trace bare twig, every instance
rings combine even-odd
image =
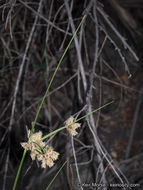
[[[139,95],[139,97],[136,107],[134,114],[132,126],[129,137],[129,141],[127,147],[125,156],[126,160],[130,155],[130,152],[133,141],[135,130],[138,117],[139,111],[142,103],[143,97],[142,99],[142,95]],[[142,86],[140,91],[143,93],[143,86]]]
[[[87,88],[87,84],[86,80],[85,73],[82,61],[80,50],[81,48],[80,49],[78,41],[77,36],[75,36],[74,40],[77,53],[78,61],[81,75],[84,88],[84,92],[86,92]],[[64,0],[67,11],[68,16],[70,25],[71,25],[73,35],[75,32],[75,27],[73,21],[73,20],[69,6],[68,1],[66,0]]]
[[[15,110],[16,104],[17,92],[18,94],[19,86],[20,82],[24,67],[26,59],[26,58],[30,45],[34,32],[36,25],[36,24],[38,20],[38,16],[36,16],[35,19],[34,23],[31,30],[27,44],[25,50],[21,65],[19,71],[16,83],[13,97],[13,101],[11,115],[8,130],[9,128],[9,132],[11,132],[14,119]],[[5,172],[4,176],[7,176],[8,167],[7,166],[7,162],[9,162],[9,156],[7,156],[7,160],[5,168]],[[40,11],[42,6],[43,0],[41,0],[39,4],[38,11],[39,13]],[[6,179],[3,184],[3,190],[5,189]],[[10,145],[9,147],[9,152],[10,150]]]
[[[71,136],[71,141],[72,145],[73,155],[74,157],[76,170],[79,183],[79,184],[83,184],[81,182],[81,178],[79,172],[77,161],[77,159],[74,146],[73,136]],[[80,189],[83,190],[83,188],[84,187],[80,186]]]
[[[137,61],[139,61],[139,59],[136,54],[131,48],[126,41],[122,36],[113,25],[110,21],[108,17],[104,11],[98,6],[97,9],[98,11],[103,17],[107,23],[114,32],[116,34],[123,44],[125,49],[128,49],[133,56],[136,60]]]
[[[5,190],[6,182],[7,174],[9,162],[10,152],[10,147],[9,145],[7,152],[6,160],[5,165],[4,173],[3,182],[2,190]]]
[[[17,92],[18,94],[19,86],[20,82],[24,67],[26,59],[27,54],[31,43],[32,39],[36,26],[36,24],[38,20],[38,16],[36,16],[35,19],[34,23],[31,30],[27,44],[25,50],[22,61],[19,71],[15,87],[13,99],[12,109],[11,113],[11,117],[9,125],[9,131],[11,131],[12,123],[13,125],[14,115],[16,104]],[[40,11],[42,6],[43,0],[41,0],[39,4],[38,11],[39,13]]]
[[[43,16],[38,12],[36,11],[24,2],[21,0],[18,1],[21,3],[30,10],[36,14],[39,18],[43,19],[46,23],[50,25],[54,28],[63,33],[67,33],[65,31],[54,24],[52,24],[54,23],[50,21]],[[71,36],[71,34],[69,33],[67,34]]]
[[[122,54],[120,49],[118,47],[114,40],[112,40],[112,39],[108,34],[103,27],[100,27],[101,30],[105,33],[107,37],[113,45],[115,47],[115,51],[116,49],[121,59],[125,66],[125,69],[128,73],[130,79],[131,75],[131,74],[128,66],[125,58]]]

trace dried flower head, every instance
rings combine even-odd
[[[54,161],[58,159],[59,153],[58,153],[55,151],[54,151],[52,147],[48,146],[47,146],[45,150],[45,153],[43,154],[38,154],[37,157],[38,160],[41,161],[41,166],[42,168],[46,168],[46,165],[50,167],[52,167],[54,165]]]
[[[42,152],[42,150],[45,145],[45,143],[41,140],[42,136],[42,132],[41,131],[34,133],[30,136],[30,130],[28,130],[28,142],[25,142],[21,143],[21,145],[23,148],[31,151],[30,155],[33,161],[34,160],[35,160],[37,153],[38,155],[41,150]]]
[[[68,125],[69,125],[68,127],[66,128],[71,134],[72,135],[74,136],[78,134],[76,130],[76,129],[80,127],[82,125],[79,123],[74,123],[72,122],[74,122],[74,117],[72,116],[66,121],[66,125]],[[73,124],[71,124],[70,126],[69,124],[72,123],[73,123]]]
[[[23,148],[31,151],[30,155],[32,159],[33,160],[38,159],[36,160],[41,161],[41,166],[42,168],[46,168],[46,166],[52,167],[54,165],[54,161],[58,159],[59,153],[55,152],[52,147],[51,147],[47,145],[46,147],[45,141],[44,143],[41,139],[42,137],[42,132],[40,131],[36,133],[33,133],[30,137],[30,129],[28,132],[28,142],[25,142],[21,143],[21,145]]]

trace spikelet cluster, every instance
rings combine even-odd
[[[78,134],[79,133],[75,130],[81,126],[81,124],[80,123],[76,123],[75,121],[75,123],[72,122],[74,122],[74,118],[73,116],[70,116],[68,120],[66,121],[66,125],[68,125],[69,125],[66,129],[67,129],[70,134],[74,136]],[[73,123],[73,124],[70,125],[68,124],[72,123]]]
[[[37,157],[38,161],[41,161],[42,162],[41,165],[42,168],[46,168],[46,166],[52,167],[54,165],[54,161],[58,159],[59,153],[58,153],[55,151],[54,151],[52,147],[48,146],[46,146],[45,153],[43,154],[38,154]]]
[[[28,130],[28,135],[27,133],[28,138],[28,142],[22,142],[21,145],[23,148],[30,151],[30,155],[32,160],[34,160],[36,159],[41,162],[41,166],[42,168],[46,168],[46,166],[52,167],[54,165],[54,161],[58,159],[59,153],[55,151],[54,151],[52,147],[48,145],[46,145],[46,143],[42,141],[42,133],[41,131],[31,134],[30,135],[30,130]],[[81,126],[81,124],[76,122],[74,124],[74,117],[72,116],[70,116],[68,120],[67,120],[65,124],[70,126],[66,128],[69,133],[74,136],[78,134],[79,133],[75,130]]]
[[[41,131],[34,133],[30,135],[30,130],[28,130],[28,142],[22,142],[21,145],[24,149],[30,150],[30,155],[32,159],[33,160],[38,159],[36,160],[41,161],[41,166],[42,168],[46,168],[46,166],[52,167],[54,165],[54,161],[58,159],[59,153],[57,153],[57,152],[53,150],[53,148],[47,145],[41,140],[42,136],[42,132]]]

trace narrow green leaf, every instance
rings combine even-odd
[[[67,162],[66,160],[64,163],[58,171],[51,181],[46,189],[47,190],[49,190],[50,187],[56,178],[63,168]]]
[[[52,84],[58,70],[68,50],[74,38],[83,22],[86,16],[84,16],[78,26],[75,32],[66,48],[58,64],[52,77],[50,81],[46,91],[44,95],[40,105],[36,114],[34,121],[32,125],[32,129],[31,129],[29,137],[30,136],[31,136],[34,130],[39,114],[46,98],[50,88]],[[17,189],[16,188],[16,187],[20,173],[22,167],[26,154],[27,150],[24,150],[24,152],[19,166],[15,180],[13,186],[13,190]]]
[[[58,129],[53,131],[47,135],[46,135],[40,139],[43,140],[44,140],[54,134],[62,130],[75,123],[83,119],[97,111],[111,104],[112,103],[114,102],[112,101],[108,103],[103,105],[103,106],[100,107],[96,109],[91,112],[90,112],[87,114],[78,119],[73,122],[72,122],[69,124],[62,127]]]
[[[46,91],[44,95],[40,105],[36,114],[35,120],[34,120],[30,134],[30,135],[32,134],[36,124],[38,117],[44,102],[46,98],[50,88],[52,84],[56,74],[66,54],[72,42],[78,31],[86,16],[85,15],[79,24],[75,32],[66,48],[63,54],[62,55],[62,56],[57,66],[51,79],[48,86]]]
[[[16,188],[16,187],[20,173],[22,167],[26,154],[27,150],[24,150],[22,158],[18,169],[16,177],[14,182],[13,189],[11,190],[15,190]]]

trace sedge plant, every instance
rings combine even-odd
[[[74,125],[74,129],[80,126],[79,122],[78,124],[77,122],[81,120],[99,110],[112,103],[113,101],[106,104],[79,118],[80,119],[74,120],[72,118],[71,122],[66,123],[64,126],[57,129],[42,137],[42,133],[35,133],[34,135],[34,129],[40,112],[46,98],[48,94],[50,88],[52,84],[58,70],[69,48],[73,40],[84,20],[86,16],[84,16],[78,26],[75,32],[62,55],[60,60],[53,74],[46,91],[40,104],[38,109],[33,123],[32,122],[32,126],[31,130],[29,130],[28,138],[28,142],[26,143],[21,143],[24,149],[23,155],[21,160],[19,166],[14,182],[12,190],[15,190],[17,185],[17,184],[20,174],[25,158],[26,154],[28,150],[31,150],[31,158],[34,160],[36,158],[40,161],[42,161],[42,165],[45,169],[47,161],[49,167],[52,167],[54,163],[53,161],[57,159],[59,154],[52,149],[51,147],[47,146],[45,146],[44,140],[58,132],[66,128],[68,129],[69,128]],[[45,189],[48,190],[51,185],[66,163],[67,162],[65,162],[52,180],[48,187]],[[50,159],[47,159],[46,156],[48,156],[49,153],[50,155]],[[33,147],[34,147],[34,151],[30,148]],[[35,138],[37,140],[32,140]]]
[[[80,28],[80,27],[85,19],[86,16],[84,16],[78,26],[75,32],[67,46],[64,52],[61,57],[59,62],[53,74],[48,86],[46,91],[41,102],[36,114],[34,121],[32,125],[32,128],[30,132],[30,134],[31,136],[33,132],[38,118],[40,112],[46,98],[48,94],[50,88],[52,84],[58,70],[68,50],[70,46],[73,41],[73,40]],[[26,156],[27,150],[25,149],[23,153],[22,158],[20,162],[20,164],[15,178],[12,190],[15,190],[16,188],[16,187],[20,173],[25,157]]]

